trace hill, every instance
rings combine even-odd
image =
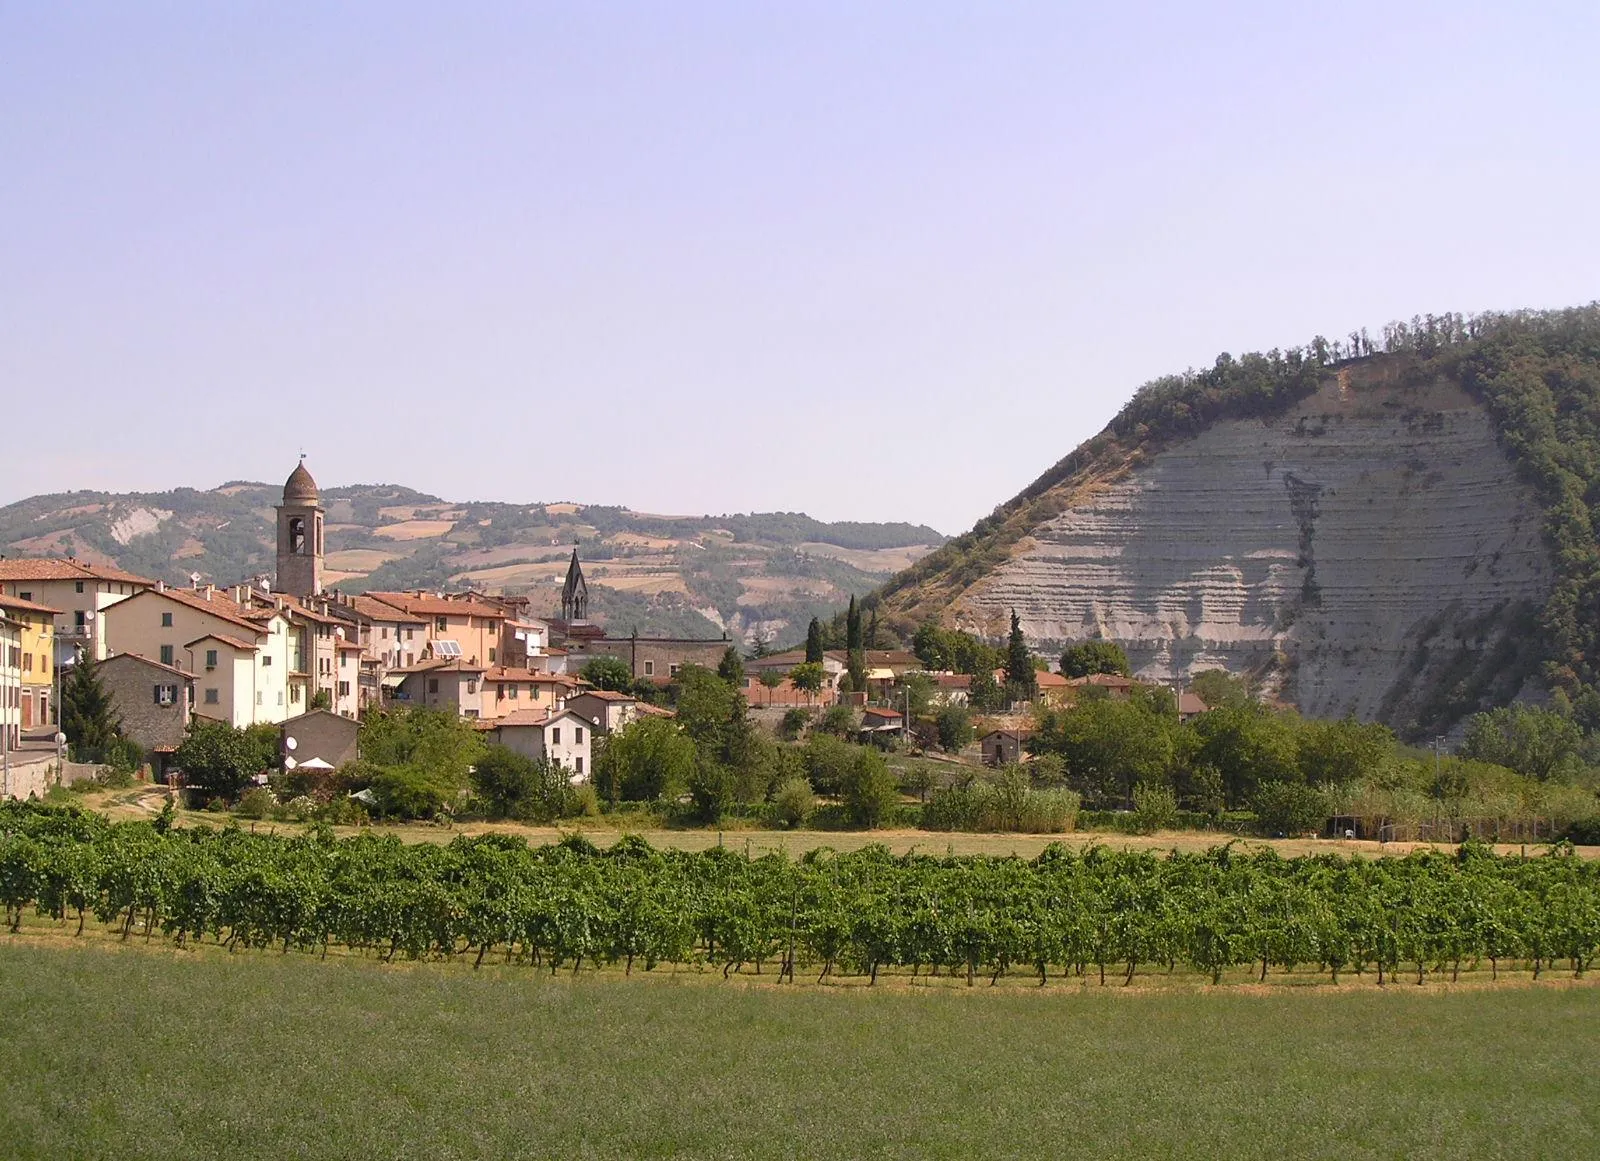
[[[1108,427],[970,530],[899,574],[876,595],[886,623],[906,635],[927,618],[997,637],[1015,608],[1031,644],[1045,650],[1096,636],[1119,641],[1143,676],[1171,681],[1217,665],[1249,673],[1309,714],[1376,718],[1417,739],[1448,731],[1471,712],[1518,697],[1552,697],[1591,730],[1600,726],[1600,577],[1600,305],[1564,311],[1419,318],[1337,344],[1318,337],[1304,349],[1219,358],[1214,367],[1146,384]]]
[[[757,633],[786,642],[802,635],[809,617],[829,615],[852,596],[864,594],[945,540],[932,528],[907,524],[825,523],[795,512],[671,517],[577,503],[516,504],[449,501],[391,484],[324,488],[328,582],[346,591],[452,586],[531,595],[536,611],[553,611],[559,606],[559,585],[574,544],[584,560],[595,618],[622,632],[745,636]],[[72,555],[183,584],[194,574],[221,585],[274,571],[274,513],[283,485],[236,481],[214,489],[120,494],[87,491],[37,496],[0,508],[0,552],[9,555]]]

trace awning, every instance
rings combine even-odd
[[[389,689],[397,689],[403,684],[406,675],[400,674],[388,674],[383,677],[381,681],[382,687]]]

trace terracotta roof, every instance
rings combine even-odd
[[[359,642],[348,638],[336,638],[335,645],[337,650],[361,652],[365,648]]]
[[[1039,671],[1034,674],[1037,688],[1067,688],[1070,681],[1058,673],[1047,671]]]
[[[420,616],[410,614],[381,600],[363,594],[350,597],[347,607],[353,610],[357,615],[371,620],[421,625],[425,623],[425,619]]]
[[[1198,695],[1188,692],[1184,692],[1179,695],[1178,709],[1180,714],[1188,715],[1208,712],[1210,708]]]
[[[677,717],[675,712],[640,700],[636,705],[637,712],[644,715],[673,718]]]
[[[1035,731],[1029,729],[1001,729],[988,732],[979,741],[998,736],[1008,736],[1020,741],[1030,738]]]
[[[791,668],[796,665],[805,663],[805,649],[794,649],[753,659],[745,662],[745,668],[752,669]]]
[[[257,617],[278,611],[275,602],[281,599],[287,611],[313,621],[335,625],[348,623],[345,619],[331,614],[325,614],[311,607],[301,600],[284,594],[270,594],[256,593],[254,598],[256,602],[249,616]]]
[[[504,620],[508,615],[504,608],[469,598],[452,598],[397,592],[370,592],[367,596],[415,615],[430,617],[445,615],[465,615]]]
[[[152,596],[167,599],[234,624],[253,633],[263,632],[259,626],[246,618],[247,610],[238,605],[222,589],[214,589],[209,601],[201,591],[178,588],[167,588],[163,590],[151,589],[112,606],[115,610],[132,602]]]
[[[1115,689],[1130,689],[1139,683],[1130,678],[1115,674],[1094,673],[1083,677],[1067,679],[1067,685],[1074,687],[1089,685]]]
[[[863,712],[864,717],[874,717],[889,720],[902,720],[902,713],[898,710],[869,707],[864,707]]]
[[[61,614],[61,610],[30,600],[26,600],[19,597],[11,597],[0,594],[0,607],[16,610],[49,614],[53,616]]]
[[[938,688],[945,689],[970,689],[972,675],[963,674],[937,673],[930,675]]]
[[[159,670],[165,671],[189,680],[195,680],[195,675],[178,667],[166,664],[135,653],[122,653],[110,655],[95,665],[97,669],[111,662],[125,659],[132,660]]]
[[[485,679],[492,681],[535,682],[550,684],[561,684],[575,687],[580,684],[578,680],[566,675],[551,674],[543,671],[496,666],[486,670]]]
[[[410,675],[422,673],[448,671],[478,674],[487,673],[487,667],[471,663],[458,658],[428,658],[407,667],[399,667],[388,670],[391,675]]]
[[[80,561],[51,558],[0,559],[0,581],[41,581],[95,579],[154,586],[155,581],[111,567],[90,564]]]
[[[519,710],[498,718],[478,719],[474,725],[481,730],[491,730],[503,727],[540,727],[570,716],[587,726],[593,725],[589,721],[573,710],[563,709],[554,711],[544,710]]]
[[[920,667],[921,661],[914,653],[900,650],[863,650],[863,659],[868,668],[899,667]],[[825,650],[825,656],[848,665],[848,650]],[[803,661],[803,650],[800,655]]]
[[[600,700],[618,702],[632,702],[638,700],[632,695],[614,691],[595,689],[586,689],[573,696],[592,697]]]
[[[217,640],[243,652],[256,652],[259,647],[258,643],[248,642],[238,638],[215,633],[210,633],[185,643],[185,647],[187,648],[206,640]]]

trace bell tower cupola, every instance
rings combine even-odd
[[[316,483],[307,469],[302,455],[301,461],[287,479],[281,504],[277,505],[277,541],[275,586],[278,591],[298,598],[321,594],[324,550],[324,516]]]

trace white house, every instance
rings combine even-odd
[[[547,757],[556,765],[571,771],[573,782],[586,780],[592,772],[591,747],[594,730],[590,721],[572,710],[549,712],[537,710],[522,710],[494,720],[480,722],[479,727],[490,741],[536,760]]]

